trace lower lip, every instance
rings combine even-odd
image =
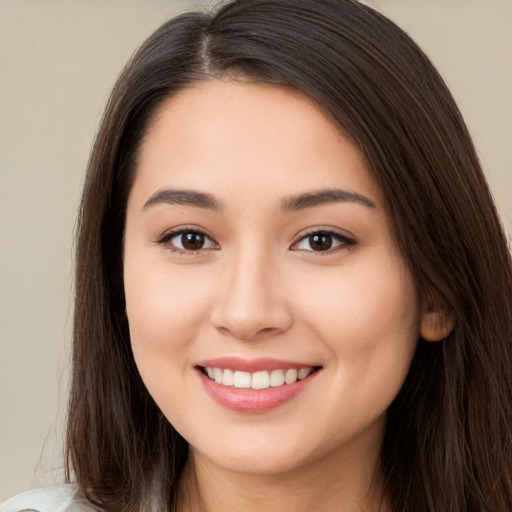
[[[317,374],[317,370],[304,379],[299,380],[292,384],[287,384],[277,387],[271,387],[260,390],[246,389],[224,386],[209,378],[200,370],[197,370],[205,389],[214,400],[221,405],[227,408],[238,412],[253,413],[261,413],[266,412],[278,407],[291,400],[298,394],[307,387]]]

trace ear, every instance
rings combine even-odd
[[[455,322],[455,315],[448,307],[437,304],[428,307],[422,316],[420,326],[420,337],[426,341],[433,342],[440,341],[448,336],[454,328]]]

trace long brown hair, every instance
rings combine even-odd
[[[67,430],[67,472],[90,502],[108,511],[140,511],[150,502],[158,509],[172,510],[178,481],[187,457],[187,443],[165,419],[143,385],[132,356],[124,308],[122,252],[126,202],[136,165],[137,151],[152,115],[163,99],[195,82],[220,76],[294,87],[311,97],[332,116],[359,147],[387,200],[396,242],[413,275],[421,296],[451,311],[456,319],[454,331],[440,343],[428,343],[420,339],[406,382],[388,412],[388,424],[381,454],[381,466],[393,512],[464,512],[512,510],[512,265],[507,243],[469,135],[453,99],[438,73],[416,44],[394,24],[370,8],[353,0],[234,0],[212,12],[184,14],[166,23],[145,42],[123,71],[111,95],[90,158],[78,225],[73,363],[73,374]]]

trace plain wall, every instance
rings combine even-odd
[[[137,46],[160,24],[185,6],[200,5],[202,1],[58,0],[0,0],[0,421],[0,500],[24,489],[62,479],[61,456],[69,367],[69,354],[72,317],[73,228],[87,157],[105,101],[119,71]],[[511,0],[377,0],[372,3],[396,21],[421,44],[445,77],[465,115],[508,230],[512,228],[512,15]]]

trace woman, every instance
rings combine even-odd
[[[112,93],[91,156],[79,220],[72,390],[69,408],[67,456],[72,506],[106,510],[229,510],[503,511],[512,509],[511,428],[512,265],[505,238],[466,127],[446,87],[426,57],[399,28],[371,9],[352,0],[241,0],[227,3],[212,14],[192,13],[171,20],[148,39],[123,72]]]

